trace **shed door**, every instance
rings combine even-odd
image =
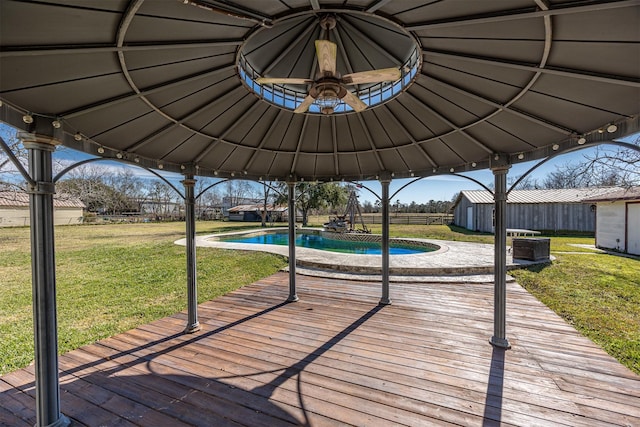
[[[468,208],[467,206],[466,228],[469,230],[474,230],[474,225],[473,210],[473,206],[469,206]]]
[[[627,252],[631,254],[640,255],[640,203],[627,203]]]

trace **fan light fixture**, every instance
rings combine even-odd
[[[337,106],[339,105],[340,99],[334,91],[328,90],[318,96],[315,102],[318,106],[323,114],[332,114]]]

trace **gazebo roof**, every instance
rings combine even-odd
[[[515,0],[501,1],[346,0],[341,2],[318,0],[254,1],[245,0],[131,1],[48,1],[30,2],[6,0],[0,3],[0,119],[23,129],[46,132],[54,123],[62,125],[55,130],[65,145],[99,156],[124,159],[147,167],[197,175],[289,180],[322,180],[421,176],[477,169],[547,157],[556,151],[611,140],[640,130],[640,3],[636,1]],[[314,41],[324,39],[336,44],[336,72],[341,76],[378,69],[397,68],[402,77],[390,82],[343,85],[370,106],[358,114],[341,103],[333,114],[322,115],[314,103],[305,114],[293,112],[314,84],[257,84],[259,76],[317,80],[319,69]],[[331,30],[320,24],[329,17],[336,23]]]

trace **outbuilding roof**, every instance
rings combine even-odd
[[[0,193],[0,207],[20,207],[29,208],[29,195],[23,192],[5,191]],[[64,194],[54,194],[53,204],[54,208],[84,208],[86,207],[80,199]]]
[[[250,205],[239,205],[228,209],[228,212],[235,212],[256,211],[262,211],[265,206],[262,204],[252,204]],[[285,206],[276,206],[269,204],[267,206],[267,211],[272,212],[285,212],[288,208]]]
[[[586,202],[614,201],[621,200],[640,200],[640,185],[635,187],[618,189],[602,194],[591,197],[584,200]]]
[[[604,188],[589,188],[567,189],[551,189],[529,190],[514,190],[509,193],[507,203],[516,204],[566,203],[580,203],[586,198],[605,194],[619,189],[616,187],[606,187]],[[494,203],[494,199],[493,194],[485,190],[463,190],[455,201],[456,206],[464,195],[471,203],[478,204],[490,204]]]

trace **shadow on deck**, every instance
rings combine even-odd
[[[288,275],[279,273],[199,306],[203,330],[193,335],[181,334],[187,317],[182,312],[60,356],[62,411],[78,425],[233,426],[322,425],[438,425],[453,424],[471,426],[512,425],[640,425],[640,379],[563,321],[515,283],[508,284],[507,333],[514,349],[504,351],[495,349],[487,343],[492,331],[493,284],[391,284],[392,306],[378,306],[380,284],[298,276],[299,303],[283,303],[288,294]],[[15,426],[35,424],[33,369],[29,367],[0,377],[0,424]]]

